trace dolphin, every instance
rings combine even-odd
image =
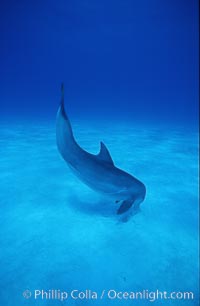
[[[96,191],[111,197],[119,206],[117,210],[117,214],[122,214],[128,211],[133,206],[137,209],[142,201],[144,200],[146,193],[145,185],[133,176],[115,166],[109,151],[103,142],[100,142],[100,152],[96,155],[90,153],[82,149],[75,140],[70,122],[66,113],[64,105],[64,86],[62,83],[61,90],[61,102],[57,113],[56,124],[56,137],[58,150],[74,174],[83,182],[91,188]]]

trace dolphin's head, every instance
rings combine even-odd
[[[144,201],[146,193],[146,189],[145,185],[141,182],[137,180],[135,180],[133,185],[129,188],[129,191],[127,195],[128,198],[122,202],[117,212],[117,214],[122,214],[126,212],[133,206],[134,211],[136,214],[139,210],[140,204]]]
[[[141,182],[140,183],[140,187],[139,185],[138,191],[136,195],[135,197],[134,195],[134,199],[133,206],[134,204],[134,209],[138,210],[140,205],[144,200],[146,195],[146,189],[145,185]]]
[[[137,186],[136,188],[135,183],[133,186],[131,191],[132,197],[132,201],[133,201],[132,205],[134,206],[134,210],[139,210],[140,204],[144,201],[146,194],[146,188],[144,184],[142,182],[138,181],[137,182]]]
[[[141,182],[140,181],[139,191],[139,195],[138,195],[140,199],[141,197],[141,201],[144,201],[146,194],[146,189],[145,185]]]

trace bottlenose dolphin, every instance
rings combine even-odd
[[[136,178],[115,166],[110,154],[108,150],[103,142],[100,143],[100,152],[96,155],[87,152],[81,148],[75,140],[70,122],[65,111],[64,102],[64,87],[62,83],[61,90],[61,102],[57,113],[56,126],[56,131],[57,145],[59,152],[70,168],[78,178],[94,190],[112,197],[119,206],[116,214],[122,214],[129,210],[133,204],[135,208],[139,208],[139,204],[144,200],[146,192],[145,185]]]

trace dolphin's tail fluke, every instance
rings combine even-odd
[[[56,131],[57,145],[60,152],[64,159],[67,160],[71,146],[75,144],[75,142],[73,134],[71,125],[65,110],[64,101],[64,85],[62,82],[61,87],[61,99],[60,106],[57,113],[56,126]]]
[[[62,81],[61,86],[61,104],[64,104],[64,84]]]
[[[61,83],[61,94],[60,107],[60,111],[64,119],[65,118],[68,122],[70,125],[69,120],[66,113],[65,109],[64,100],[64,83]],[[71,128],[71,125],[70,126]]]

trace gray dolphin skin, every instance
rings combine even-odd
[[[115,201],[118,206],[117,214],[122,214],[129,210],[134,204],[134,208],[139,208],[139,204],[144,200],[146,192],[145,185],[136,178],[115,166],[110,154],[108,150],[103,142],[100,143],[100,152],[96,155],[89,153],[82,149],[75,140],[70,122],[65,111],[64,104],[64,87],[62,83],[61,90],[61,103],[57,113],[56,126],[56,130],[57,146],[60,153],[63,158],[67,163],[69,167],[77,177],[91,188],[96,191],[111,197]]]

